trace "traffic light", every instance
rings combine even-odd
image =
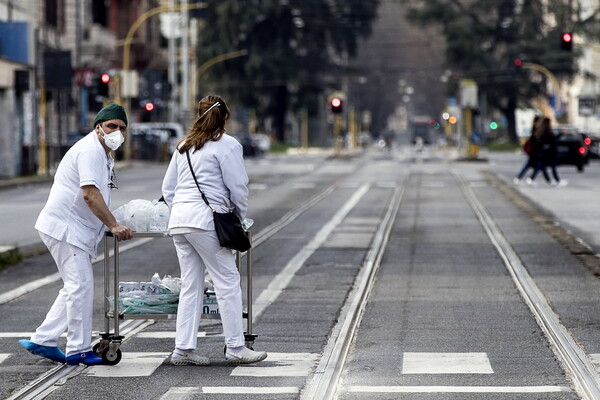
[[[573,38],[572,33],[568,32],[564,32],[561,36],[561,46],[562,50],[567,51],[572,51],[573,42]]]
[[[155,106],[153,102],[147,102],[144,107],[146,111],[150,111],[149,112],[155,109]]]
[[[104,97],[109,97],[109,85],[111,78],[110,74],[106,73],[102,73],[99,78],[98,87],[98,95]]]
[[[515,59],[514,59],[513,63],[516,70],[517,71],[521,71],[523,63],[522,59],[518,58],[517,58]]]
[[[331,100],[330,104],[331,108],[331,112],[334,114],[338,114],[342,113],[343,109],[343,102],[341,98],[337,97],[333,97]]]

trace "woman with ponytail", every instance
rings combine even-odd
[[[196,353],[198,331],[203,307],[205,268],[212,278],[219,308],[226,345],[225,358],[228,363],[241,364],[259,362],[267,357],[266,352],[257,352],[245,347],[242,316],[242,296],[239,275],[232,250],[220,246],[215,230],[212,211],[223,212],[234,211],[241,219],[245,219],[248,203],[248,178],[244,165],[242,147],[236,139],[226,133],[225,125],[231,113],[222,97],[211,94],[199,101],[197,118],[187,135],[179,142],[170,162],[162,184],[162,194],[170,210],[168,232],[173,238],[180,266],[182,283],[177,316],[175,347],[170,359],[174,365],[209,365],[209,358]],[[203,200],[191,170],[191,163],[196,179],[210,206]]]

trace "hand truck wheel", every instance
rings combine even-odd
[[[97,343],[93,346],[92,350],[94,353],[95,354],[100,357],[102,356],[102,349],[100,348],[101,344],[100,342],[98,343]]]
[[[122,353],[120,349],[116,349],[115,351],[111,351],[110,347],[107,347],[103,349],[102,354],[101,356],[105,364],[110,365],[115,365],[119,363],[122,357]]]

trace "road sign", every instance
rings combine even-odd
[[[595,111],[595,98],[587,97],[582,97],[580,98],[579,99],[579,115],[582,116],[587,116],[594,115]]]

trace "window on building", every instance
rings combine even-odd
[[[49,25],[54,27],[58,27],[58,0],[45,0],[45,23]]]
[[[104,0],[92,0],[92,22],[101,25],[105,27],[107,26],[107,8]]]

